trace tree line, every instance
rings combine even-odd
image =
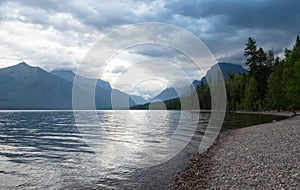
[[[249,74],[237,74],[229,73],[227,79],[225,80],[227,95],[227,110],[234,110],[262,111],[267,110],[292,110],[300,108],[300,40],[298,35],[295,44],[291,50],[285,49],[283,58],[275,57],[272,48],[266,52],[262,47],[257,47],[256,42],[253,38],[249,37],[244,50],[244,55],[246,58],[246,64],[249,68]],[[210,104],[211,100],[209,87],[205,84],[201,83],[197,90],[201,109],[212,109]]]

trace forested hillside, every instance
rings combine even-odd
[[[256,42],[253,38],[249,38],[245,48],[244,54],[247,59],[246,63],[249,67],[249,75],[241,74],[230,74],[226,80],[227,100],[227,110],[244,110],[255,111],[270,110],[277,109],[275,110],[300,109],[300,40],[298,35],[293,50],[285,49],[283,58],[275,57],[272,49],[267,51],[260,47],[257,47]],[[202,83],[197,90],[200,101],[200,105],[202,109],[210,109],[210,100],[209,87]]]

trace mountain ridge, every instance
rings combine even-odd
[[[71,94],[72,84],[66,81],[63,81],[59,78],[38,67],[34,67],[30,66],[24,62],[22,62],[16,65],[1,69],[0,70],[0,108],[3,109],[55,109],[53,108],[61,109],[70,108],[72,102],[71,98]],[[47,90],[51,88],[51,91]],[[56,88],[52,88],[54,86]]]
[[[98,79],[86,78],[75,74],[73,71],[69,70],[61,69],[63,70],[54,70],[49,73],[51,73],[55,75],[65,79],[73,83],[75,76],[76,76],[76,80],[83,89],[85,87],[83,86],[88,86],[91,88],[93,88],[89,85],[96,85],[96,88],[102,88],[106,91],[111,91],[109,96],[111,96],[111,95],[113,91],[114,96],[123,96],[123,98],[125,98],[124,96],[128,95],[129,97],[130,105],[137,104],[146,103],[147,101],[143,98],[139,96],[127,94],[121,91],[122,90],[114,89],[112,88],[109,83],[100,79]]]
[[[58,71],[48,72],[39,67],[33,67],[22,61],[21,63],[8,67],[0,69],[0,109],[64,109],[72,109],[72,97],[73,81],[76,73],[65,70],[69,75],[68,77],[58,76]],[[136,104],[129,95],[119,90],[111,88],[109,83],[101,80],[84,78],[77,75],[79,78],[78,86],[83,95],[91,96],[86,90],[94,83],[91,82],[96,80],[95,99],[96,109],[112,109],[111,95],[113,93],[117,103],[114,105],[114,109],[125,109]]]

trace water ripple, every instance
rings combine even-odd
[[[73,112],[55,111],[50,112],[44,111],[0,111],[0,189],[74,189],[88,188],[96,189],[122,187],[133,187],[141,185],[136,180],[138,175],[141,180],[149,175],[148,169],[136,169],[135,164],[145,160],[145,165],[149,160],[144,158],[153,158],[153,162],[164,158],[167,151],[163,149],[167,147],[169,138],[173,138],[179,143],[183,142],[192,137],[190,135],[192,129],[190,121],[187,120],[182,123],[186,126],[176,134],[174,134],[179,124],[180,112],[169,111],[163,123],[155,123],[160,121],[160,115],[155,116],[153,121],[149,123],[147,112],[133,112],[136,117],[134,122],[128,115],[117,119],[113,111],[98,111],[99,120],[101,125],[91,122],[75,123]],[[87,140],[95,143],[96,148],[92,149],[86,144]],[[198,128],[196,134],[198,133],[197,141],[201,140],[201,133],[204,129]],[[78,112],[89,119],[89,112]],[[169,170],[175,172],[181,167],[177,167]],[[203,117],[201,123],[207,121],[207,116]],[[160,173],[166,172],[166,168],[161,168]],[[79,131],[77,127],[84,128],[84,131]],[[192,152],[183,154],[184,157]],[[175,162],[180,162],[181,158]]]

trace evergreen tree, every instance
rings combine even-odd
[[[284,96],[285,96],[284,91],[284,87],[283,76],[284,66],[285,60],[280,60],[279,57],[276,57],[273,67],[272,72],[268,80],[268,88],[266,96],[267,108],[268,109],[276,109],[279,111],[278,112],[282,109],[286,109],[286,102]]]
[[[279,60],[279,58],[277,57],[274,64],[274,70],[270,76],[268,80],[268,89],[266,97],[267,101],[267,105],[268,109],[277,109],[279,113],[279,111],[284,108],[284,102],[283,95],[284,97],[283,90],[283,85],[282,81],[283,71],[283,61]]]
[[[249,37],[247,44],[246,42],[246,47],[244,52],[244,56],[247,57],[246,65],[248,65],[250,69],[250,76],[254,76],[256,72],[257,68],[257,51],[256,42],[253,38]]]
[[[258,50],[256,55],[257,59],[257,63],[260,65],[266,65],[267,59],[267,55],[264,51],[262,47],[261,46]]]
[[[286,53],[287,56],[284,67],[283,79],[284,83],[284,89],[285,97],[287,101],[287,106],[290,108],[299,108],[300,106],[300,97],[299,84],[300,78],[298,66],[300,59],[300,40],[298,35],[294,46],[292,51]]]
[[[248,82],[245,89],[245,98],[244,107],[246,110],[257,111],[261,108],[261,103],[259,99],[258,98],[257,84],[255,79],[253,78],[255,77],[251,77]]]
[[[197,89],[198,97],[200,105],[200,109],[211,109],[211,99],[210,90],[208,86],[209,85],[207,85],[202,82],[201,81],[200,87]]]
[[[226,105],[227,100],[226,96],[227,96],[226,92],[226,88],[224,83],[224,79],[221,70],[218,70],[215,76],[214,75],[214,80],[212,85],[210,85],[210,91],[213,96],[211,96],[211,101],[212,105],[211,106],[213,110],[220,110],[226,109]],[[225,95],[225,101],[223,98]],[[225,111],[227,110],[223,110]]]
[[[228,77],[225,82],[226,86],[227,98],[227,109],[230,110],[235,110],[235,101],[236,101],[234,97],[234,90],[233,86],[234,80],[234,74],[230,73],[229,72]]]
[[[267,90],[267,83],[270,72],[267,63],[267,55],[261,47],[260,47],[257,53],[257,57],[258,67],[256,73],[256,75],[254,76],[257,83],[257,85],[258,97],[261,102],[264,102],[265,95]]]
[[[295,91],[296,96],[295,107],[296,109],[300,109],[300,59],[298,59],[295,63],[295,73],[296,79],[295,77],[296,83],[295,81],[296,87]]]
[[[235,74],[229,73],[228,77],[226,81],[227,96],[228,110],[233,110],[242,109],[243,105],[242,106],[244,99],[244,93],[245,89],[246,75],[242,74]]]
[[[271,75],[271,71],[272,73],[275,65],[275,61],[273,49],[271,49],[268,51],[267,62],[267,66],[269,69]]]
[[[290,50],[286,48],[285,47],[284,54],[286,58],[290,56],[291,52],[291,50]]]

